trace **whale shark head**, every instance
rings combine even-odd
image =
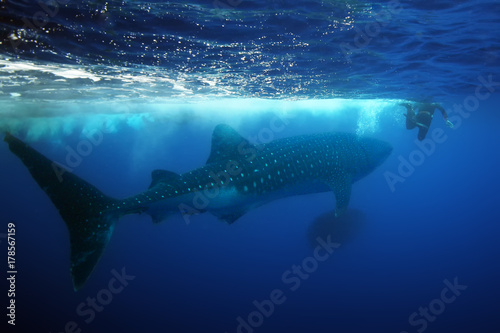
[[[368,160],[367,166],[371,171],[382,164],[389,156],[394,148],[387,142],[371,138],[363,138],[361,141],[361,146],[365,149]]]
[[[387,142],[372,138],[362,137],[358,137],[357,141],[358,145],[355,154],[358,157],[354,160],[354,164],[352,167],[355,171],[353,179],[355,181],[367,175],[379,166],[388,158],[394,148]]]
[[[362,138],[361,141],[361,145],[365,150],[368,162],[365,166],[369,169],[366,171],[370,172],[382,164],[388,158],[392,151],[392,147],[390,143],[383,141],[371,138]]]

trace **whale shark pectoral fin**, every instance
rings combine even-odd
[[[332,180],[327,183],[333,191],[335,195],[336,203],[335,216],[338,217],[342,215],[347,209],[349,202],[351,193],[352,183],[352,179],[350,175],[346,173],[341,173],[336,177]]]

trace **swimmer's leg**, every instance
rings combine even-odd
[[[415,119],[415,123],[419,128],[418,140],[423,140],[425,137],[430,127],[433,117],[430,113],[426,112],[420,112],[416,115]]]
[[[407,114],[403,114],[406,116],[406,128],[408,129],[412,129],[416,127],[417,125],[415,118],[415,112],[412,105],[407,103],[403,103],[405,104],[401,104],[401,105],[406,107],[407,111]]]
[[[429,127],[419,126],[418,139],[420,141],[424,140],[425,137],[429,129]]]

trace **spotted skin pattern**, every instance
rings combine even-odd
[[[145,191],[131,197],[119,200],[107,196],[91,184],[64,169],[18,139],[7,133],[5,140],[9,145],[9,149],[20,158],[35,180],[53,202],[67,226],[70,234],[71,256],[71,272],[75,290],[81,288],[94,268],[111,236],[116,221],[126,214],[148,213],[155,222],[160,222],[173,213],[178,212],[188,216],[208,211],[227,223],[233,223],[251,209],[283,197],[328,191],[335,192],[337,214],[342,214],[348,206],[352,183],[369,174],[388,157],[392,149],[388,143],[375,139],[359,137],[349,133],[330,133],[306,135],[276,140],[270,143],[256,146],[251,144],[228,125],[217,125],[212,136],[212,149],[206,165],[181,175],[165,170],[153,170],[151,186]]]

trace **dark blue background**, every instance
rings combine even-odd
[[[445,279],[469,286],[428,328],[426,332],[498,332],[499,290],[496,285],[500,276],[498,238],[498,192],[500,159],[496,147],[496,98],[481,103],[479,109],[454,130],[447,129],[438,115],[432,128],[443,128],[447,137],[404,183],[397,184],[393,194],[383,176],[388,171],[397,173],[400,156],[407,158],[418,147],[413,143],[417,134],[391,122],[392,115],[381,116],[381,130],[375,135],[394,144],[394,152],[380,168],[354,185],[347,221],[346,235],[335,238],[342,246],[294,291],[281,278],[283,273],[313,253],[312,239],[321,231],[322,216],[334,210],[333,193],[316,194],[280,200],[252,211],[232,225],[227,225],[208,214],[192,217],[189,226],[178,215],[161,224],[153,225],[147,215],[127,216],[120,221],[102,258],[86,285],[78,292],[73,292],[69,272],[69,243],[66,227],[49,200],[5,144],[1,144],[2,172],[2,222],[14,221],[17,227],[18,303],[18,329],[36,327],[41,331],[61,332],[68,321],[76,321],[84,332],[136,331],[197,332],[236,332],[237,316],[245,317],[255,309],[252,302],[266,300],[273,289],[282,289],[287,299],[255,332],[417,332],[408,322],[409,315],[441,295]],[[139,130],[124,128],[115,133],[105,134],[102,141],[74,172],[112,196],[123,197],[144,190],[149,184],[149,170],[160,167],[180,172],[202,165],[208,155],[211,127],[194,123],[175,126],[168,136],[160,134],[172,125],[152,123]],[[94,297],[112,278],[111,269],[122,270],[136,277],[89,325],[76,312],[76,307],[88,297]],[[334,128],[328,116],[303,115],[306,121],[292,120],[279,137]],[[65,150],[42,139],[33,146],[56,160],[64,160]],[[268,120],[264,115],[261,120],[238,129],[249,135],[258,132]],[[65,138],[69,146],[76,146],[80,136]],[[330,226],[326,232],[336,232]]]
[[[79,292],[73,292],[69,269],[69,241],[66,227],[52,204],[4,142],[0,144],[0,219],[4,233],[8,222],[16,222],[17,295],[17,326],[7,328],[16,332],[62,332],[67,322],[75,321],[83,332],[236,332],[238,316],[246,317],[256,308],[251,302],[266,300],[273,289],[282,289],[287,299],[255,332],[382,332],[418,332],[407,320],[411,314],[440,296],[446,279],[469,286],[427,329],[428,333],[500,332],[499,219],[498,88],[493,97],[481,102],[478,109],[453,130],[447,129],[437,113],[432,128],[443,128],[447,137],[393,193],[384,178],[386,172],[397,173],[401,157],[407,159],[418,148],[414,142],[417,132],[404,130],[403,108],[392,105],[381,113],[379,127],[368,134],[392,143],[395,151],[381,167],[354,185],[348,215],[331,225],[334,195],[327,193],[284,199],[253,210],[229,227],[209,214],[194,217],[188,226],[179,215],[155,226],[147,215],[128,216],[119,221],[106,251],[86,285]],[[94,123],[104,114],[118,114],[117,130],[103,135],[103,140],[73,171],[113,197],[122,198],[142,191],[149,187],[151,170],[161,168],[181,173],[203,165],[209,153],[211,131],[227,109],[228,97],[234,98],[227,116],[245,137],[255,135],[272,120],[273,114],[244,112],[233,107],[238,103],[243,107],[259,98],[311,101],[276,137],[334,130],[355,132],[360,111],[347,103],[340,113],[316,112],[313,102],[317,98],[380,99],[433,99],[449,111],[475,93],[479,75],[500,83],[499,1],[480,0],[460,1],[400,1],[402,11],[385,21],[380,33],[348,60],[339,45],[352,42],[390,2],[245,0],[225,10],[215,6],[212,0],[183,3],[148,3],[136,1],[70,1],[49,19],[44,29],[26,29],[24,19],[32,20],[41,7],[37,1],[11,0],[0,3],[0,131],[11,131],[54,160],[65,161],[65,146],[75,147],[82,139],[81,128]],[[281,279],[283,273],[313,254],[317,234],[331,233],[342,246],[293,292]],[[75,312],[78,305],[108,286],[114,268],[136,277],[89,325]],[[136,126],[134,119],[141,111],[152,120]],[[10,36],[16,36],[22,42],[13,50]],[[200,111],[205,99],[213,102],[209,109]],[[74,77],[60,74],[80,70]],[[6,241],[2,237],[0,247],[5,252]]]

